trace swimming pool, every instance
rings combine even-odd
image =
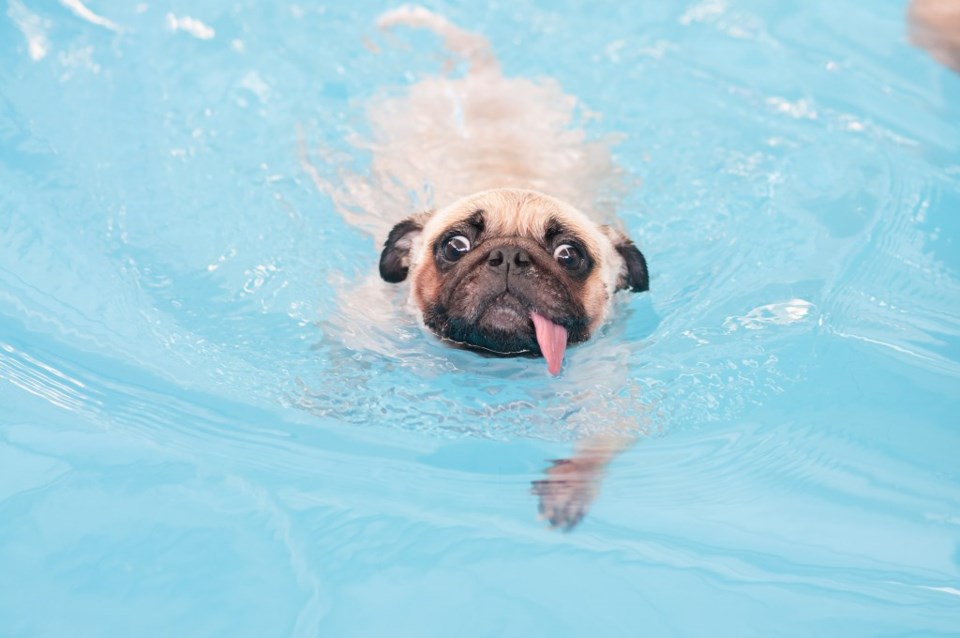
[[[717,0],[633,3],[432,3],[430,7],[487,36],[510,76],[549,76],[603,117],[585,122],[591,136],[622,135],[616,158],[636,179],[617,211],[651,262],[651,293],[627,299],[602,336],[568,352],[568,366],[604,374],[612,344],[627,379],[574,392],[544,374],[542,362],[484,358],[440,346],[411,320],[379,338],[385,352],[352,347],[338,300],[377,269],[377,243],[343,219],[304,171],[297,144],[327,149],[329,175],[363,174],[370,157],[348,141],[366,132],[363,105],[385,87],[401,87],[438,68],[436,39],[407,32],[388,43],[373,25],[387,2],[330,3],[5,1],[0,24],[0,636],[575,636],[931,636],[960,634],[960,109],[960,79],[908,45],[900,2]],[[570,535],[544,529],[528,489],[547,462],[570,452],[573,415],[598,405],[641,416],[647,435],[613,464],[589,517]]]

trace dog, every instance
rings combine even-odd
[[[618,226],[614,213],[617,195],[624,190],[624,174],[611,159],[608,140],[589,141],[573,121],[577,102],[551,80],[535,81],[504,76],[487,40],[421,7],[405,6],[382,15],[377,24],[387,32],[399,26],[427,29],[440,36],[453,58],[447,70],[466,64],[463,76],[433,75],[420,79],[398,97],[377,98],[369,102],[366,114],[373,136],[354,145],[372,152],[370,175],[337,174],[335,179],[324,177],[301,146],[303,166],[348,222],[384,240],[379,262],[379,277],[390,285],[408,285],[408,307],[426,329],[451,346],[495,357],[544,358],[549,375],[560,375],[568,345],[587,342],[612,315],[617,296],[649,290],[649,276],[645,256]],[[570,530],[581,520],[595,498],[606,464],[637,437],[636,423],[622,418],[581,440],[572,457],[554,463],[533,487],[542,516],[554,527]],[[358,327],[384,322],[375,332],[389,335],[394,327],[371,307],[386,308],[396,303],[388,291],[370,280],[350,288],[340,306],[347,309],[342,333],[357,336]],[[388,339],[368,338],[356,347],[378,349],[390,357]]]

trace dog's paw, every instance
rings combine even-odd
[[[583,518],[597,495],[600,476],[600,471],[596,465],[575,459],[562,459],[553,461],[551,467],[546,470],[546,478],[532,482],[532,493],[539,497],[539,510],[541,517],[547,520],[552,527],[566,531],[573,529]]]

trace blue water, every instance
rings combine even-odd
[[[616,157],[640,182],[621,203],[620,216],[651,262],[651,293],[623,299],[617,317],[598,339],[568,352],[568,368],[592,369],[614,345],[629,373],[573,394],[531,360],[493,360],[444,348],[409,321],[383,339],[395,357],[351,346],[338,328],[339,297],[377,269],[376,241],[341,219],[298,162],[298,134],[362,174],[369,159],[345,140],[365,130],[363,104],[384,87],[400,87],[437,68],[437,40],[417,33],[386,44],[373,23],[388,3],[145,2],[4,0],[0,18],[0,636],[956,636],[960,628],[960,79],[908,44],[902,2],[714,0],[631,3],[430,3],[430,7],[489,37],[508,75],[553,78],[603,118],[588,124],[590,135],[625,133]],[[545,529],[528,489],[550,460],[570,454],[577,411],[592,414],[598,404],[641,421],[646,436],[614,462],[589,517],[569,535]]]

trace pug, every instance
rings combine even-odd
[[[390,284],[410,280],[410,299],[425,326],[446,343],[490,355],[543,357],[550,375],[559,375],[567,345],[585,342],[609,316],[615,292],[621,291],[644,292],[650,288],[645,257],[630,239],[609,226],[597,224],[576,208],[548,195],[529,190],[493,189],[464,197],[435,212],[410,216],[394,226],[386,239],[379,262],[380,276]]]
[[[628,384],[625,369],[610,370],[610,379],[590,379],[589,388],[576,370],[563,369],[568,346],[588,341],[613,314],[615,297],[646,291],[649,286],[647,263],[639,248],[618,228],[615,212],[619,194],[626,190],[624,173],[612,159],[607,138],[588,140],[579,123],[593,116],[553,80],[505,76],[487,40],[422,7],[407,5],[381,14],[377,24],[389,35],[395,27],[423,28],[439,36],[450,55],[442,73],[421,76],[400,92],[388,91],[370,98],[364,111],[370,137],[347,139],[371,158],[369,172],[358,174],[346,169],[336,170],[336,153],[319,149],[325,161],[315,164],[301,139],[301,164],[320,190],[327,194],[344,220],[382,242],[378,274],[343,289],[332,329],[357,350],[378,352],[387,357],[398,356],[390,338],[406,310],[396,308],[396,285],[408,286],[408,305],[423,327],[451,346],[494,357],[526,357],[543,361],[557,388],[590,394],[597,385],[621,389]],[[642,406],[614,409],[597,396],[567,426],[582,422],[595,434],[583,438],[570,458],[554,461],[533,487],[541,513],[555,528],[571,529],[582,519],[596,496],[606,465],[639,435]]]

